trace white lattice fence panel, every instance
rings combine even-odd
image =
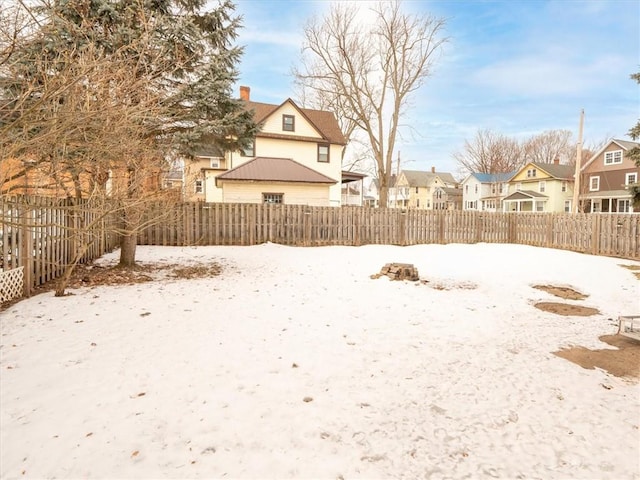
[[[24,267],[22,266],[17,268],[2,272],[0,272],[0,303],[11,300],[11,299],[22,296],[23,292],[24,273],[23,272]]]

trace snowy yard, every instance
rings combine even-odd
[[[130,285],[77,288],[67,297],[57,298],[50,292],[27,299],[0,312],[0,478],[253,478],[257,479],[444,478],[640,479],[640,385],[637,379],[619,378],[599,369],[587,370],[552,353],[573,344],[593,349],[612,348],[597,337],[616,333],[615,317],[640,313],[640,280],[622,266],[640,263],[526,246],[497,244],[296,248],[267,244],[249,247],[139,247],[138,258],[142,263],[221,264],[222,273],[207,278],[173,279]],[[414,263],[425,283],[369,278],[389,262]],[[594,307],[601,313],[586,317],[559,315],[534,308],[538,301],[557,301]],[[538,284],[568,286],[589,296],[583,300],[563,300],[531,287]],[[116,261],[117,251],[99,260],[106,265]]]

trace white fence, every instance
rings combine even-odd
[[[6,301],[8,301],[23,295],[24,283],[24,266],[5,271],[0,272],[0,304]]]

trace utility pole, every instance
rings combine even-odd
[[[584,122],[584,109],[582,109],[580,114],[579,129],[577,146],[575,170],[574,175],[574,184],[572,212],[577,214],[579,210],[578,208],[580,189],[580,175],[582,159],[583,126]]]

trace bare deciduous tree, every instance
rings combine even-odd
[[[525,160],[528,161],[542,163],[552,163],[557,159],[564,164],[569,163],[573,157],[575,160],[576,145],[572,138],[573,134],[570,130],[547,130],[530,138],[523,143],[523,149]]]
[[[471,141],[466,140],[462,151],[455,152],[453,155],[461,170],[467,173],[505,173],[513,171],[520,167],[524,161],[523,151],[518,141],[501,134],[488,129],[479,130]]]
[[[410,15],[403,12],[399,0],[377,4],[371,11],[373,19],[365,24],[361,20],[360,5],[333,4],[324,19],[313,18],[304,28],[305,39],[300,68],[294,70],[295,79],[302,88],[313,91],[319,102],[335,111],[350,138],[355,129],[363,130],[375,162],[380,189],[380,205],[387,206],[389,182],[392,172],[392,160],[401,117],[408,107],[411,95],[418,90],[432,73],[434,63],[446,38],[442,36],[446,20],[427,15]]]

